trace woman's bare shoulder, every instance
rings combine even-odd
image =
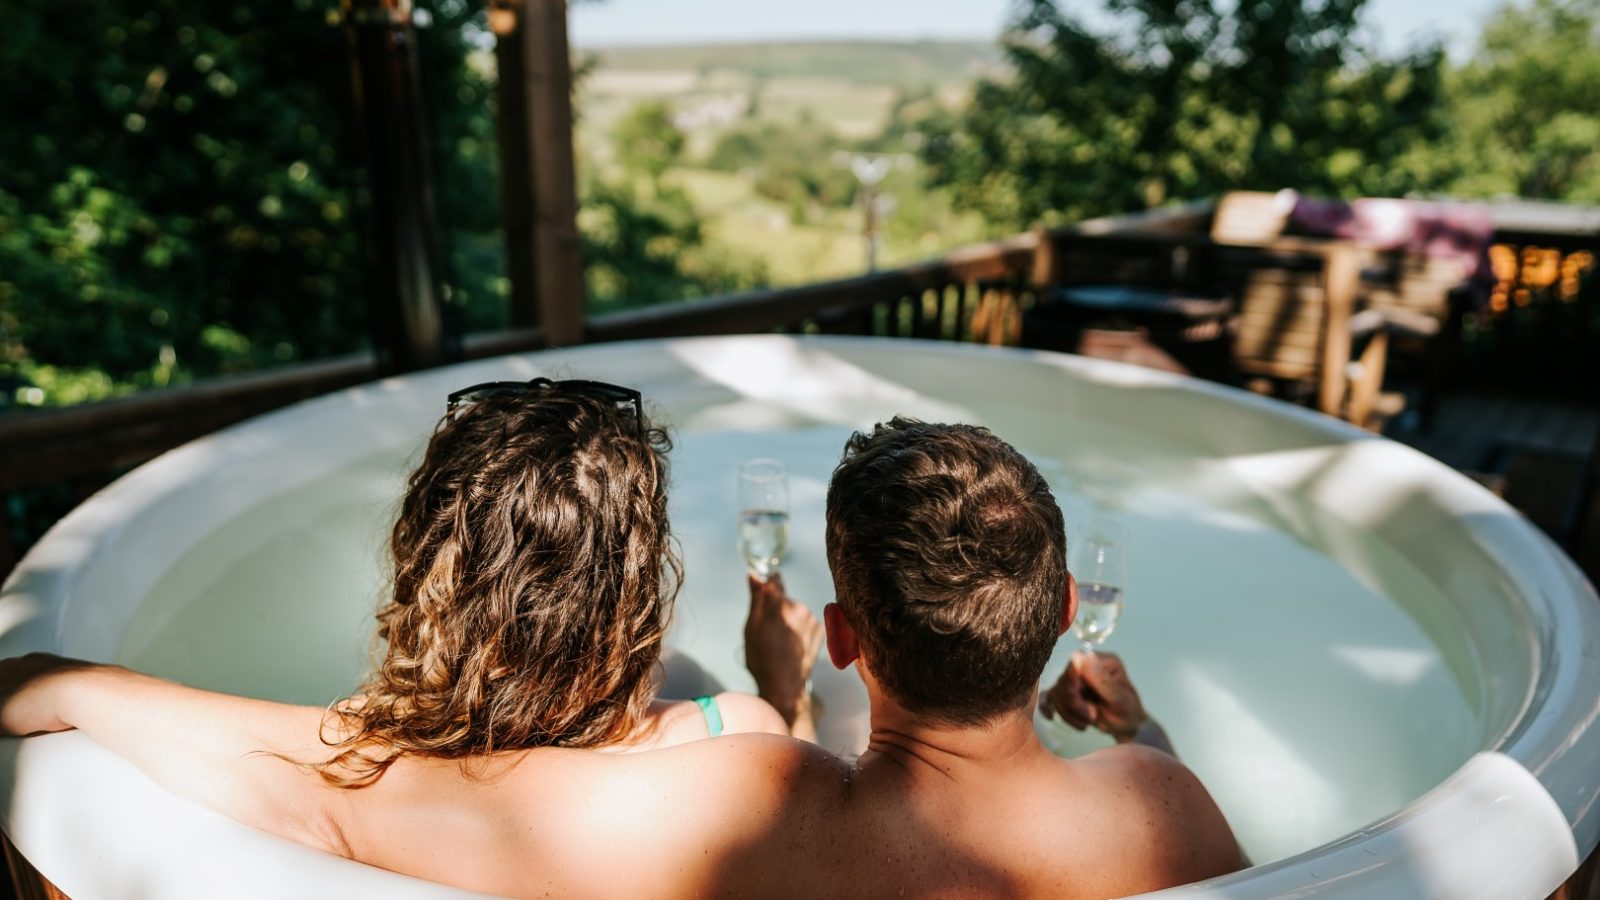
[[[755,695],[735,692],[722,692],[714,698],[720,710],[724,726],[724,734],[762,733],[788,736],[788,728],[782,717],[771,704]]]
[[[753,695],[731,692],[723,692],[713,696],[712,711],[706,713],[696,701],[686,700],[675,701],[658,700],[651,706],[650,717],[636,738],[611,748],[617,752],[634,753],[664,749],[710,737],[713,717],[720,725],[720,733],[724,735],[751,733],[787,734],[787,728],[781,716],[765,701]]]

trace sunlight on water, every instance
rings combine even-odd
[[[1180,448],[1102,424],[993,409],[987,422],[1040,464],[1061,502],[1070,526],[1102,513],[1125,521],[1131,535],[1126,609],[1105,649],[1124,656],[1149,709],[1165,723],[1180,753],[1213,792],[1257,863],[1305,850],[1385,815],[1434,786],[1467,758],[1479,739],[1477,722],[1455,673],[1471,671],[1471,661],[1446,661],[1418,621],[1436,621],[1444,603],[1437,590],[1385,545],[1292,498],[1260,496],[1218,464],[1195,461]],[[383,543],[409,458],[392,453],[294,489],[221,526],[173,566],[143,604],[122,645],[123,663],[213,689],[323,705],[356,685],[368,657],[373,612],[383,584]],[[738,431],[711,407],[679,421],[713,428],[679,435],[673,455],[673,517],[688,569],[670,642],[731,689],[752,686],[742,667],[740,631],[747,602],[736,541],[735,472],[743,459],[768,455],[788,462],[791,474],[791,534],[783,573],[791,592],[818,611],[832,596],[823,547],[824,491],[849,429],[791,421],[781,431]],[[822,741],[834,750],[859,751],[866,731],[865,698],[851,672],[835,672],[823,658],[815,679],[825,707]],[[1058,753],[1077,754],[1106,743],[1040,720],[1039,732]],[[1054,679],[1076,641],[1063,639],[1045,677]]]

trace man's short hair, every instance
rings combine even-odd
[[[1062,514],[1039,470],[1012,447],[982,427],[925,423],[898,417],[867,434],[853,433],[832,478],[827,499],[827,551],[838,601],[857,636],[871,672],[894,699],[910,711],[956,724],[978,724],[1024,703],[1034,690],[1058,636],[1066,585],[1066,539]]]

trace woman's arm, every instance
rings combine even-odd
[[[78,729],[134,765],[171,792],[263,831],[346,856],[337,820],[342,791],[328,786],[314,769],[285,761],[318,762],[331,755],[319,738],[325,710],[230,696],[194,689],[114,666],[92,664],[41,654],[0,661],[0,727],[8,736]]]
[[[551,748],[540,752],[538,764],[526,764],[532,754],[512,753],[481,760],[464,769],[460,761],[406,757],[370,787],[348,790],[327,785],[316,772],[273,756],[274,751],[298,760],[321,760],[330,753],[317,737],[324,711],[199,691],[120,668],[37,655],[0,661],[0,729],[11,735],[79,728],[174,793],[277,836],[385,869],[496,895],[613,896],[699,896],[719,889],[719,861],[749,850],[753,836],[771,835],[773,816],[791,808],[800,783],[836,778],[823,751],[770,735],[739,735],[715,741],[695,741],[655,753],[613,754]]]
[[[815,743],[817,739],[810,693],[810,676],[823,642],[823,627],[809,608],[787,596],[781,577],[775,573],[766,581],[748,575],[751,604],[744,631],[746,665],[757,683],[759,696],[773,707],[783,719],[793,737]]]

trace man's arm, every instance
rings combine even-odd
[[[1145,710],[1121,660],[1115,654],[1075,652],[1055,686],[1041,696],[1040,710],[1079,730],[1093,726],[1114,738],[1120,744],[1133,744],[1159,751],[1170,759],[1170,764],[1162,764],[1159,757],[1143,761],[1150,771],[1164,770],[1166,774],[1156,782],[1168,784],[1185,807],[1193,810],[1189,818],[1201,834],[1208,835],[1212,843],[1210,859],[1220,860],[1221,872],[1238,870],[1252,865],[1210,795],[1192,772],[1179,762],[1175,748],[1161,725]]]
[[[1092,726],[1114,738],[1119,744],[1134,743],[1154,748],[1176,757],[1176,751],[1160,723],[1147,713],[1119,657],[1107,652],[1075,652],[1055,685],[1041,695],[1040,709],[1046,716],[1055,717],[1079,731]]]
[[[333,812],[338,790],[327,786],[313,769],[288,763],[274,753],[301,762],[321,761],[330,755],[319,739],[324,710],[216,694],[175,684],[118,667],[90,664],[42,654],[24,657],[0,661],[0,730],[12,736],[77,729],[133,764],[171,792],[261,830],[335,853],[342,850]]]

